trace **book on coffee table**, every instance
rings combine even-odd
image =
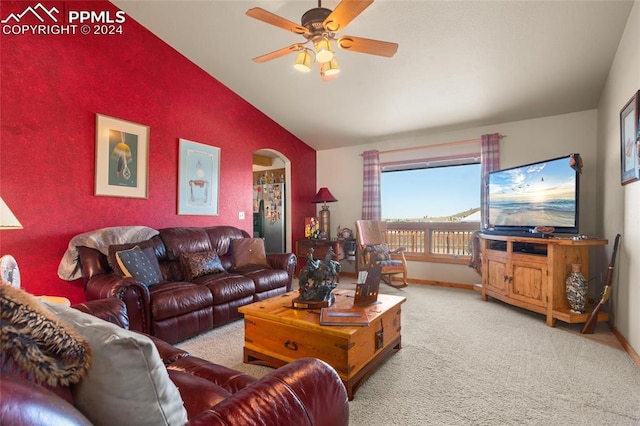
[[[342,309],[338,308],[321,308],[320,323],[322,325],[358,326],[365,326],[369,325],[369,320],[364,308],[353,307],[355,308],[346,308]]]

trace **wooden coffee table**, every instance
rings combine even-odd
[[[244,314],[245,330],[244,363],[264,365],[276,368],[297,359],[307,357],[318,358],[328,363],[337,371],[347,390],[349,400],[353,399],[355,392],[362,383],[387,356],[401,348],[401,304],[407,301],[405,297],[386,295],[378,295],[378,303],[364,307],[371,324],[367,326],[323,326],[319,324],[320,310],[295,309],[291,307],[293,299],[300,295],[295,291],[238,308],[240,313]],[[353,308],[353,291],[345,290],[334,290],[336,300],[332,308]]]

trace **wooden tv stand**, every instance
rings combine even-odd
[[[571,269],[571,264],[578,263],[582,265],[582,273],[588,280],[589,266],[589,248],[606,245],[608,240],[589,238],[575,241],[569,237],[538,238],[520,237],[480,234],[482,261],[482,300],[487,301],[489,296],[515,306],[546,315],[546,325],[554,326],[557,319],[569,323],[585,323],[590,313],[580,314],[571,311],[566,297],[565,280]],[[600,311],[597,321],[608,321],[608,314]]]

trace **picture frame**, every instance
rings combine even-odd
[[[305,238],[314,238],[317,234],[319,230],[319,222],[317,217],[305,217]]]
[[[149,140],[150,127],[101,114],[96,114],[96,142],[95,165],[95,196],[105,196],[148,199],[148,174]]]
[[[178,215],[204,215],[217,216],[219,212],[219,194],[220,148],[184,139],[179,139],[179,167],[178,190]]]
[[[625,185],[639,179],[640,161],[639,153],[640,147],[639,123],[640,117],[639,106],[640,90],[625,104],[620,113],[621,172],[621,184]]]

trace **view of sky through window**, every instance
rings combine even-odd
[[[417,220],[450,217],[480,207],[480,164],[464,165],[401,171],[385,172],[381,174],[381,190],[382,220],[388,220],[398,219],[405,220]]]

